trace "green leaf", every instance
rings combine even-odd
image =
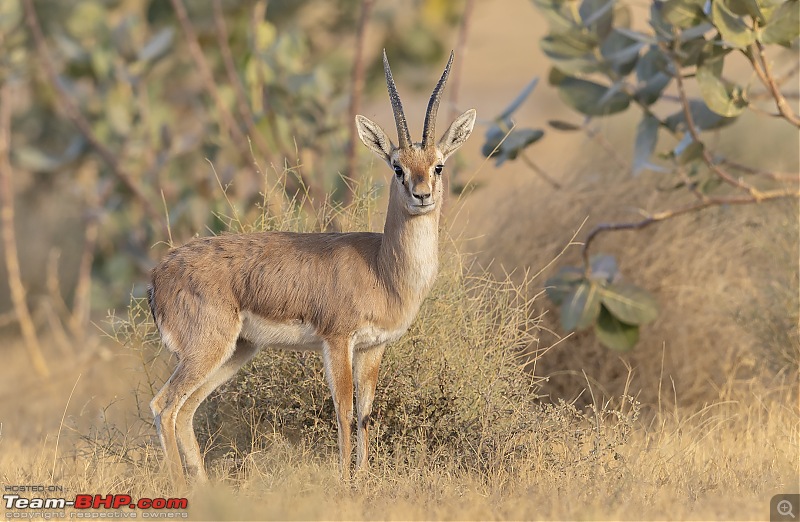
[[[597,317],[600,311],[600,298],[599,285],[593,282],[583,282],[570,294],[565,298],[561,306],[561,320],[562,328],[566,331],[572,331],[584,329],[592,324]]]
[[[567,132],[576,131],[581,130],[582,126],[561,120],[548,120],[548,125],[555,129]]]
[[[640,122],[637,127],[633,162],[632,163],[632,174],[635,176],[642,172],[647,166],[656,146],[658,138],[658,132],[660,124],[659,120],[651,114],[647,113]]]
[[[658,316],[658,306],[654,297],[647,291],[633,284],[632,283],[613,283],[601,288],[600,291],[602,304],[619,320],[628,324],[637,325],[646,324],[653,321]]]
[[[646,105],[650,105],[656,102],[660,97],[662,92],[671,81],[670,69],[668,61],[659,48],[655,45],[651,45],[649,49],[638,61],[636,65],[636,75],[639,82],[639,86],[635,94],[635,98],[642,103]]]
[[[680,46],[680,50],[676,53],[679,64],[684,67],[696,66],[702,57],[707,42],[704,37],[699,37],[694,39],[686,41]]]
[[[755,32],[748,27],[743,18],[733,13],[726,5],[724,0],[712,0],[711,9],[711,17],[712,21],[720,33],[724,41],[731,46],[742,49],[755,42]]]
[[[763,23],[765,20],[764,15],[759,6],[759,0],[728,0],[727,7],[735,14],[741,16],[750,14],[749,15]]]
[[[705,16],[703,12],[703,6],[706,0],[669,0],[665,1],[655,2],[660,8],[662,19],[672,25],[681,28],[686,28],[694,26],[698,24],[704,20]]]
[[[618,276],[618,267],[617,262],[614,256],[606,254],[595,254],[589,259],[592,279],[604,282],[604,283],[613,281]]]
[[[107,34],[109,25],[108,20],[109,16],[105,8],[101,2],[87,1],[82,1],[75,5],[66,21],[66,26],[70,34],[79,39],[102,39],[103,35]]]
[[[143,62],[155,62],[167,54],[172,45],[174,37],[174,29],[170,27],[166,27],[154,35],[138,52],[137,59]]]
[[[553,86],[557,86],[561,84],[564,80],[568,78],[569,76],[563,72],[557,67],[551,67],[548,76],[548,81],[549,85]]]
[[[772,14],[765,27],[760,31],[758,36],[760,41],[765,44],[777,44],[787,46],[800,35],[800,7],[797,1],[788,0],[781,4]]]
[[[736,117],[724,117],[710,110],[703,100],[695,99],[689,100],[689,111],[696,127],[701,130],[708,130],[717,129],[731,124],[736,121]],[[683,110],[681,108],[664,120],[665,124],[671,131],[675,132],[679,130],[685,129],[685,115]]]
[[[696,77],[703,99],[711,110],[723,116],[730,117],[739,115],[748,105],[747,94],[740,86],[722,78],[723,65],[726,51],[710,44],[704,54],[702,60],[696,71]]]
[[[540,47],[545,54],[558,65],[559,69],[571,74],[588,73],[597,71],[601,69],[601,65],[594,56],[593,51],[597,44],[596,39],[591,35],[582,33],[578,29],[565,33],[548,35],[540,41]]]
[[[496,121],[500,121],[508,119],[521,105],[527,98],[535,88],[540,78],[535,77],[530,83],[526,85],[513,101],[496,117]]]
[[[70,142],[65,150],[59,155],[54,155],[32,146],[23,146],[15,148],[13,152],[13,157],[16,163],[22,168],[33,172],[50,173],[58,171],[77,159],[82,154],[85,149],[86,142],[81,135],[75,135]]]
[[[657,39],[650,35],[645,34],[628,28],[622,27],[616,27],[615,31],[619,33],[629,37],[634,40],[641,42],[645,44],[657,44]]]
[[[520,152],[543,137],[544,133],[541,129],[519,128],[514,128],[504,140],[505,133],[499,140],[490,139],[487,135],[487,140],[482,149],[484,156],[496,158],[496,165],[500,165],[506,161],[516,159]],[[494,132],[492,137],[496,137],[498,133]]]
[[[548,279],[545,284],[545,290],[548,297],[555,305],[560,306],[567,297],[574,292],[577,286],[585,280],[583,271],[575,267],[562,267],[556,275]]]
[[[533,0],[534,5],[540,10],[547,21],[552,32],[562,32],[581,27],[580,20],[576,19],[577,12],[566,2],[559,0]]]
[[[626,75],[632,71],[636,64],[639,57],[639,52],[646,45],[641,42],[634,39],[614,29],[603,42],[600,47],[601,54],[605,59],[613,70],[621,75]]]
[[[635,325],[631,325],[620,321],[615,317],[603,306],[598,316],[594,329],[596,337],[600,343],[610,349],[617,351],[626,352],[631,350],[635,346],[639,339],[639,327]]]
[[[540,42],[540,46],[542,50],[548,57],[556,59],[583,57],[592,52],[598,42],[596,38],[588,34],[582,32],[576,29],[568,32],[552,34],[545,36]]]
[[[694,140],[690,132],[685,132],[682,139],[673,150],[672,155],[679,164],[684,165],[701,157],[704,147],[703,143],[694,141]]]
[[[584,27],[588,29],[595,35],[602,39],[612,30],[612,25],[614,13],[613,9],[617,0],[583,0],[580,5],[579,9],[579,13]]]
[[[565,103],[583,114],[591,116],[603,116],[623,111],[629,107],[630,97],[624,92],[618,91],[609,96],[610,88],[597,83],[569,76],[565,76],[557,85],[559,89],[559,94]]]

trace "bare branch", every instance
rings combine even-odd
[[[449,90],[448,107],[449,105],[448,118],[451,122],[458,116],[458,98],[460,90],[461,76],[467,53],[467,41],[475,4],[475,0],[466,0],[458,31],[457,40],[454,52],[458,59],[453,71],[449,86]],[[458,178],[459,172],[459,164],[456,162],[451,170],[449,175],[444,177],[444,190],[446,194],[450,193],[450,185]]]
[[[715,173],[721,180],[735,187],[749,192],[752,197],[759,199],[762,197],[762,192],[755,187],[741,180],[735,178],[721,167],[719,163],[715,161],[712,154],[705,145],[700,137],[700,133],[694,121],[691,111],[682,76],[680,73],[680,67],[672,51],[662,44],[662,49],[669,58],[673,65],[674,69],[679,72],[675,76],[678,91],[682,107],[687,129],[694,141],[702,145],[702,156],[704,161],[711,171]]]
[[[746,54],[750,59],[751,63],[760,79],[770,91],[775,101],[778,110],[782,117],[795,126],[800,128],[800,120],[794,112],[782,94],[778,85],[772,73],[770,64],[764,55],[764,47],[761,42],[757,41],[747,49],[751,52]]]
[[[601,147],[617,164],[623,171],[631,171],[631,164],[624,158],[623,158],[616,148],[604,137],[602,133],[595,129],[590,128],[587,121],[587,123],[583,128],[587,136]]]
[[[244,87],[236,70],[229,44],[229,38],[221,0],[213,0],[214,17],[217,40],[229,82],[234,88],[238,112],[246,124],[249,135],[258,150],[259,155],[269,164],[273,163],[268,146],[256,127],[253,113],[247,100],[247,96]]]
[[[800,183],[800,174],[796,173],[792,174],[788,173],[774,172],[766,171],[748,166],[728,159],[722,159],[719,163],[727,166],[733,169],[738,170],[746,174],[762,177],[781,182]]]
[[[356,150],[357,144],[357,134],[355,126],[355,119],[360,109],[361,100],[364,84],[364,47],[367,23],[374,5],[374,0],[362,0],[360,16],[357,28],[355,47],[355,54],[353,64],[351,82],[351,91],[348,122],[348,127],[350,135],[346,150],[346,174],[352,180],[357,182],[357,154]],[[354,195],[352,190],[347,190],[342,199],[346,205],[351,203]]]
[[[215,82],[211,69],[200,46],[196,30],[188,15],[182,0],[171,0],[173,8],[183,31],[189,52],[199,71],[205,89],[213,99],[217,110],[223,123],[227,126],[232,138],[239,149],[247,152],[247,140],[223,100]]]
[[[78,269],[78,275],[72,303],[72,312],[69,317],[68,325],[71,333],[76,342],[81,343],[85,337],[90,315],[91,305],[91,284],[92,266],[94,262],[97,242],[99,234],[99,221],[97,212],[93,212],[85,218],[85,226],[83,248]],[[100,209],[100,203],[96,195],[91,195],[89,204],[92,209]]]
[[[585,267],[589,268],[589,250],[592,243],[600,234],[609,231],[632,230],[640,230],[650,225],[688,213],[714,206],[729,205],[755,204],[771,200],[794,198],[800,198],[800,189],[782,189],[777,190],[761,192],[758,198],[752,195],[743,195],[708,197],[687,205],[651,214],[642,220],[634,222],[612,223],[603,223],[594,227],[587,236],[582,249],[582,255]]]
[[[543,169],[530,159],[524,151],[520,152],[520,157],[525,164],[534,171],[537,175],[543,179],[555,189],[561,189],[560,183],[553,178]]]
[[[43,70],[49,82],[55,90],[58,105],[67,117],[81,133],[107,165],[113,174],[132,194],[139,202],[153,223],[160,223],[162,230],[166,230],[166,226],[163,222],[160,215],[151,203],[149,198],[130,174],[121,167],[117,159],[117,155],[107,147],[97,138],[88,122],[73,101],[61,82],[55,69],[32,0],[23,0],[26,23],[33,37]]]
[[[199,43],[198,35],[182,0],[170,0],[183,31],[192,58],[200,73],[204,88],[212,97],[223,124],[228,128],[235,145],[245,155],[251,155],[249,143],[232,114],[223,101],[209,64]],[[269,162],[268,147],[257,130],[242,87],[236,74],[227,40],[227,29],[221,7],[215,1],[215,21],[218,41],[220,41],[222,54],[229,80],[233,85],[241,115],[244,120],[260,154]],[[287,191],[296,193],[305,192],[310,196],[303,201],[312,212],[312,201],[321,196],[322,191],[314,182],[296,170],[297,181],[290,179]],[[221,44],[224,36],[225,46]]]
[[[0,89],[0,224],[2,231],[3,247],[11,299],[27,351],[34,369],[39,376],[45,378],[51,375],[44,357],[26,300],[26,292],[21,276],[14,223],[14,201],[13,178],[9,156],[11,133],[11,115],[10,100],[18,98],[4,82]]]

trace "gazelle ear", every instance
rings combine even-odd
[[[361,115],[356,115],[355,121],[358,134],[361,140],[365,145],[388,163],[390,162],[393,146],[389,138],[381,127],[369,119]]]
[[[469,109],[455,119],[439,141],[437,145],[445,160],[453,153],[464,144],[471,134],[476,120],[476,109]]]

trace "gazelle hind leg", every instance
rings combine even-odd
[[[159,440],[163,451],[168,470],[173,479],[185,485],[183,478],[181,462],[176,439],[175,426],[174,422],[165,421],[163,414],[169,399],[170,384],[181,369],[182,365],[180,360],[175,370],[150,403],[150,407],[154,417],[154,422]]]
[[[178,445],[184,457],[187,473],[190,477],[194,477],[197,482],[206,482],[207,478],[202,455],[193,427],[193,418],[198,407],[214,390],[234,376],[257,353],[258,349],[256,345],[242,339],[238,339],[234,354],[218,369],[198,388],[194,391],[179,410],[176,423]]]
[[[357,430],[356,467],[357,471],[363,470],[369,467],[368,453],[369,445],[368,439],[370,419],[378,377],[380,363],[384,352],[385,345],[380,345],[364,351],[354,353],[354,363],[353,361],[357,409]]]
[[[351,426],[353,411],[353,401],[352,344],[350,340],[345,338],[326,339],[323,345],[323,361],[327,381],[332,394],[337,420],[341,473],[343,480],[347,481],[350,477],[350,460],[352,451],[351,434]]]
[[[179,485],[186,486],[177,439],[177,429],[178,413],[194,392],[233,355],[240,326],[234,329],[228,329],[227,336],[223,330],[198,329],[192,339],[196,343],[187,342],[178,346],[167,346],[179,355],[179,362],[174,372],[151,402],[151,407],[170,474]]]

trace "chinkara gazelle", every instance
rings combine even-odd
[[[326,379],[335,405],[342,477],[350,477],[351,438],[354,386],[357,410],[357,468],[368,466],[368,429],[380,364],[386,344],[395,341],[407,331],[434,282],[438,268],[438,230],[443,201],[443,164],[471,136],[477,113],[471,108],[456,118],[439,141],[435,141],[435,119],[453,58],[453,53],[428,102],[421,143],[412,142],[401,102],[384,50],[384,69],[398,135],[398,145],[394,145],[381,127],[362,115],[355,116],[360,140],[390,166],[392,173],[384,232],[322,233],[267,232],[198,238],[170,251],[153,271],[148,294],[150,308],[162,340],[178,361],[175,371],[150,403],[169,471],[178,483],[185,483],[184,469],[199,482],[207,480],[202,455],[193,430],[193,414],[210,393],[230,378],[262,348],[322,351]]]

